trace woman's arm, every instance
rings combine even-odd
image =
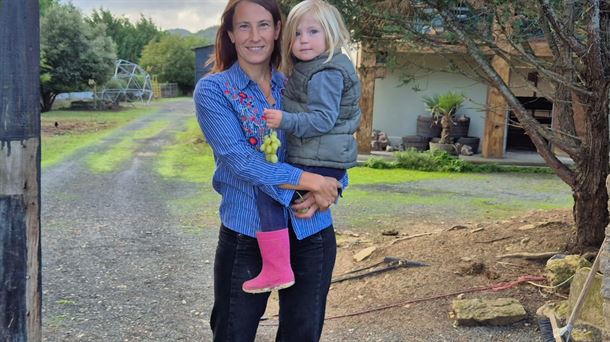
[[[295,189],[304,190],[320,193],[321,200],[328,201],[337,197],[337,186],[320,175],[305,172],[286,163],[270,163],[266,161],[262,153],[253,149],[246,140],[239,121],[231,109],[232,107],[225,97],[219,85],[209,79],[204,79],[198,83],[194,95],[198,121],[208,143],[211,147],[218,162],[226,166],[234,176],[255,186],[284,185],[292,185]],[[282,198],[282,203],[288,206],[292,192],[285,189],[288,193],[272,195],[276,199]],[[274,188],[281,193],[282,189]]]

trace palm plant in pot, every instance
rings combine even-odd
[[[450,137],[452,126],[456,125],[454,124],[455,114],[464,101],[464,96],[465,95],[450,91],[443,94],[438,94],[431,96],[424,96],[423,98],[426,108],[432,115],[437,122],[440,122],[441,128],[441,137],[438,143],[430,142],[430,147],[432,150],[437,149],[443,150],[455,154],[456,150]]]

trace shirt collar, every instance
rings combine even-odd
[[[234,86],[241,90],[245,88],[252,82],[253,82],[245,72],[240,66],[237,60],[228,70],[228,74]],[[284,82],[284,75],[272,66],[272,86],[283,86]]]

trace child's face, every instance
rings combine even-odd
[[[292,47],[291,52],[296,58],[302,61],[308,61],[317,57],[327,51],[326,40],[325,33],[319,21],[309,14],[305,14],[297,25],[295,34],[292,38]]]

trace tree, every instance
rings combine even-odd
[[[49,8],[58,4],[58,0],[39,0],[40,11],[40,15],[43,16],[44,16]]]
[[[0,78],[0,195],[0,341],[41,341],[41,304],[42,300],[41,281],[40,208],[40,121],[38,101],[39,81],[39,0],[0,0]]]
[[[58,5],[50,8],[46,14],[41,20],[41,52],[44,62],[41,72],[41,96],[41,106],[43,112],[50,110],[57,94],[64,92],[76,91],[88,89],[88,81],[93,78],[98,84],[102,84],[112,76],[116,57],[115,48],[111,39],[105,35],[105,27],[101,25],[90,25],[85,22],[80,12],[72,5]]]
[[[183,93],[189,93],[194,88],[195,66],[195,54],[193,49],[198,46],[204,45],[206,42],[199,38],[191,36],[187,37],[182,37],[175,35],[165,35],[157,42],[151,42],[144,48],[140,62],[140,65],[151,74],[157,75],[160,82],[175,82]]]
[[[604,184],[609,170],[609,132],[608,123],[610,88],[610,1],[578,0],[566,2],[555,0],[495,0],[491,1],[469,0],[379,0],[330,0],[342,13],[355,38],[365,46],[374,46],[379,53],[380,47],[391,55],[398,47],[414,50],[430,49],[446,57],[448,65],[455,71],[470,75],[491,86],[490,97],[495,100],[493,108],[488,108],[487,125],[502,129],[492,119],[505,120],[508,108],[517,116],[518,123],[526,132],[547,164],[572,189],[574,201],[573,212],[577,228],[576,247],[599,246],[603,240],[605,228],[609,222],[608,197]],[[551,128],[540,124],[524,107],[508,84],[510,70],[517,73],[524,67],[534,70],[539,84],[546,82],[552,85],[552,91],[546,91],[533,82],[529,86],[553,102],[557,124]],[[557,156],[558,150],[564,151],[574,162],[574,167],[565,164]],[[483,152],[493,156],[498,151],[488,150]],[[540,42],[549,53],[541,53]],[[485,139],[494,139],[494,134],[486,134]],[[284,1],[288,6],[294,1]]]
[[[115,43],[117,47],[117,57],[134,63],[138,63],[142,53],[143,48],[152,40],[156,40],[160,37],[161,32],[152,21],[152,20],[141,15],[140,20],[134,25],[126,17],[114,17],[111,12],[101,8],[98,10],[94,10],[91,15],[86,21],[91,24],[104,24],[106,29],[106,33]]]

